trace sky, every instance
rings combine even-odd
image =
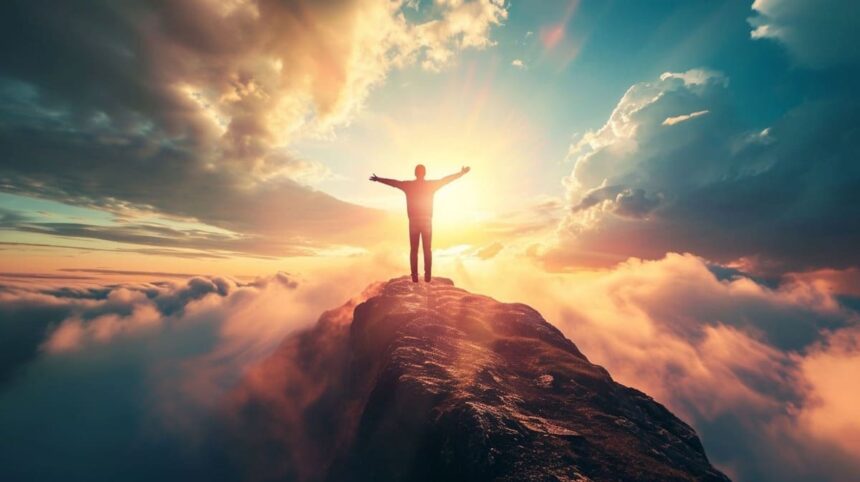
[[[651,395],[697,429],[712,462],[736,480],[843,480],[860,471],[860,424],[851,377],[860,367],[860,99],[855,91],[860,65],[860,5],[850,0],[658,1],[347,0],[316,2],[298,0],[80,1],[9,1],[0,6],[0,376],[0,434],[19,436],[20,444],[0,446],[0,467],[15,459],[18,479],[115,477],[134,466],[142,479],[179,477],[194,458],[203,426],[244,371],[267,356],[285,335],[308,326],[323,312],[357,295],[370,283],[406,273],[408,255],[405,204],[401,192],[367,181],[370,174],[408,180],[419,162],[434,179],[470,166],[472,172],[437,193],[433,237],[436,273],[467,289],[535,307],[616,379]]]

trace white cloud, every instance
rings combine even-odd
[[[685,72],[666,72],[660,75],[660,81],[665,81],[671,79],[678,79],[682,80],[685,86],[702,85],[714,82],[719,83],[726,87],[728,80],[722,73],[705,69],[691,69]]]
[[[483,49],[495,45],[489,36],[489,28],[501,24],[507,17],[507,10],[502,0],[477,0],[473,1],[455,0],[440,0],[435,3],[441,11],[440,18],[409,27],[402,37],[404,44],[401,48],[407,57],[412,56],[415,51],[421,58],[420,65],[427,70],[437,70],[446,65],[458,50],[469,48]]]
[[[511,63],[511,65],[515,67],[520,69],[524,69],[526,67],[521,59],[514,59]]]
[[[704,115],[708,114],[710,112],[707,110],[701,110],[703,111],[698,111],[687,114],[679,115],[680,116],[667,117],[662,123],[662,125],[670,126]]]

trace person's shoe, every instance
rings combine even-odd
[[[424,278],[425,282],[431,282],[431,275],[429,273],[425,273]]]
[[[412,280],[414,283],[418,283],[419,279],[417,274],[412,274],[411,276]]]

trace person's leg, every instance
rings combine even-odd
[[[421,232],[424,258],[424,274],[426,283],[431,281],[432,263],[432,224],[428,221],[422,228]]]
[[[418,247],[420,231],[417,225],[410,221],[409,228],[410,252],[410,263],[412,282],[418,282]]]

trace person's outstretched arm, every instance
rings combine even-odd
[[[444,177],[435,182],[441,187],[461,177],[470,171],[470,167],[463,166],[460,172]]]
[[[403,181],[385,178],[379,177],[375,174],[372,174],[369,179],[370,181],[382,183],[396,188],[402,189]]]

